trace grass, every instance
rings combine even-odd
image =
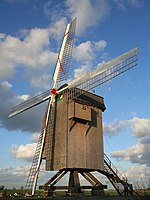
[[[25,190],[17,189],[3,189],[5,190],[0,190],[0,193],[2,193],[6,196],[4,197],[9,197],[11,193],[12,197],[14,193],[20,194],[19,195],[19,197],[24,197],[24,195],[26,192]],[[150,189],[137,189],[136,192],[142,196],[146,197],[150,197]],[[118,194],[115,190],[111,189],[107,190],[105,190],[105,196],[109,197],[113,197],[118,196]],[[55,198],[56,197],[66,196],[66,191],[55,191],[54,194]],[[36,192],[36,196],[39,197],[43,197],[44,195],[44,191],[40,190],[37,190]],[[91,196],[91,191],[87,190],[84,191],[84,196]],[[28,199],[30,199],[29,197]]]
[[[116,190],[110,189],[109,190],[105,190],[105,196],[118,196],[118,192],[117,194]]]
[[[10,196],[10,194],[13,195],[15,193],[19,194],[19,196],[25,196],[23,195],[27,192],[25,190],[17,189],[3,189],[5,190],[0,190],[0,194],[1,192],[6,196]],[[106,190],[105,193],[106,196],[118,196],[117,192],[114,190]],[[66,196],[66,191],[55,191],[54,194],[54,196]],[[37,196],[44,196],[44,191],[40,190],[37,190],[36,193]],[[91,191],[87,190],[85,190],[84,193],[85,196],[91,196]]]

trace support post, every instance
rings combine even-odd
[[[83,196],[84,194],[84,189],[91,189],[91,194],[95,196],[100,196],[104,195],[104,189],[108,188],[107,187],[107,186],[102,184],[90,171],[90,170],[83,169],[65,168],[67,169],[62,169],[58,171],[55,175],[42,186],[39,187],[39,189],[44,189],[45,193],[45,196],[48,197],[53,196],[54,191],[57,190],[67,190],[67,195],[72,196]],[[69,179],[68,186],[58,186],[54,185],[68,172],[69,172]],[[82,186],[80,185],[79,173],[92,185],[90,186]]]
[[[81,190],[80,182],[78,172],[77,170],[73,170],[73,172],[71,169],[70,173],[69,180],[68,195],[71,196],[77,196],[77,194],[81,194],[82,193]]]

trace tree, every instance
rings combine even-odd
[[[22,186],[21,185],[20,190],[23,190],[25,188]]]
[[[1,185],[0,188],[0,190],[4,190],[5,186],[4,188],[4,185]]]

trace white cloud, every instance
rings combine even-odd
[[[51,52],[49,48],[50,43],[49,42],[50,33],[50,29],[46,29],[34,28],[27,32],[26,31],[26,35],[23,40],[20,39],[16,37],[9,35],[5,36],[3,40],[0,40],[0,78],[2,78],[7,77],[5,78],[11,77],[15,74],[16,70],[16,68],[21,67],[26,67],[26,68],[31,70],[38,69],[42,69],[45,67],[50,66],[50,64],[53,64],[56,60],[56,53]]]
[[[37,144],[38,143],[32,143],[34,144],[18,145],[20,146],[14,145],[13,144],[11,148],[10,149],[10,153],[17,159],[22,159],[27,161],[31,161],[30,162],[34,159],[33,158]]]
[[[3,81],[2,83],[1,81],[1,85],[4,89],[8,90],[12,87],[12,83],[11,85],[8,81]]]
[[[101,53],[105,49],[107,45],[107,42],[105,40],[101,40],[99,41],[87,41],[82,43],[75,47],[74,51],[74,55],[73,55],[75,60],[76,60],[78,64],[76,65],[79,66],[75,69],[74,70],[74,78],[76,78],[84,74],[90,70],[91,70],[95,62],[94,61],[96,58],[97,54],[97,50]]]
[[[124,0],[114,0],[115,3],[118,8],[118,9],[123,10],[125,10],[126,9],[125,2]]]
[[[149,156],[150,148],[150,119],[139,118],[137,117],[133,117],[133,118],[129,120],[119,121],[119,120],[109,124],[104,123],[104,133],[110,136],[117,134],[126,128],[130,128],[132,135],[138,139],[138,143],[135,145],[125,150],[118,150],[111,153],[111,156],[115,157],[121,160],[130,161],[133,163],[145,164],[148,166],[150,166],[150,154]]]
[[[131,181],[135,189],[138,187],[136,186],[138,186],[142,187],[144,183],[145,184],[148,180],[148,177],[150,177],[150,167],[148,167],[145,165],[141,165],[137,166],[133,166],[129,167],[125,172],[124,170],[125,177],[127,177],[130,183]],[[148,184],[146,187],[143,188],[147,188]]]
[[[72,17],[73,18],[77,17],[77,33],[79,34],[83,34],[83,33],[86,29],[90,27],[95,26],[99,23],[101,23],[105,16],[107,16],[109,13],[109,6],[106,0],[93,0],[95,1],[89,0],[75,0],[77,1],[71,0],[66,0],[66,5],[68,8],[68,15]]]
[[[141,157],[142,158],[144,150],[144,145],[140,144],[136,144],[136,145],[132,147],[127,149],[128,150],[118,150],[111,153],[112,156],[120,158],[125,158],[123,159],[128,161],[132,158],[130,157],[134,157],[135,161],[138,159],[138,161]]]
[[[133,163],[144,164],[148,166],[149,168],[150,166],[150,154],[149,156],[150,148],[150,142],[148,143],[149,142],[143,143],[141,142],[125,150],[118,150],[111,153],[111,156],[120,159],[118,160],[122,160],[129,161]]]
[[[97,42],[95,42],[96,49],[98,50],[102,50],[107,46],[107,42],[105,40],[101,40]]]
[[[47,0],[44,4],[43,9],[44,7],[44,12],[47,18],[53,21],[59,21],[60,17],[61,19],[63,15],[64,17],[65,12],[64,8],[63,10],[62,7],[64,2],[62,1],[55,1],[55,2],[54,4],[52,0]]]
[[[124,120],[118,120],[114,122],[107,124],[108,123],[104,123],[104,132],[109,135],[111,136],[112,135],[116,134],[121,131],[122,131],[123,128],[128,127],[131,129],[132,133],[135,137],[140,138],[147,136],[150,136],[150,119],[141,118],[135,117],[131,118],[133,119],[126,120],[122,121]]]
[[[10,189],[15,187],[19,189],[20,189],[21,186],[25,186],[29,173],[29,171],[31,167],[30,163],[29,165],[22,165],[18,166],[15,168],[10,167],[6,167],[0,168],[0,175],[1,185],[4,185],[5,187]],[[47,177],[51,178],[54,174],[56,172],[47,172],[43,169],[46,167],[42,164],[41,169],[39,174],[38,185],[41,185],[45,183],[48,179]]]
[[[84,65],[80,66],[80,67],[75,69],[74,72],[74,77],[75,79],[83,75],[87,72],[89,71],[90,67],[87,65]]]
[[[103,123],[104,133],[108,135],[108,136],[112,136],[117,134],[122,131],[122,130],[127,123],[126,119],[125,121],[117,120],[116,121],[108,124],[107,123]]]
[[[93,58],[94,60],[94,53],[92,47],[92,43],[89,41],[82,43],[78,46],[76,47],[74,53],[74,57],[75,57],[78,62],[79,60],[87,62],[92,60]]]
[[[43,72],[43,74],[35,76],[34,75],[31,79],[31,84],[33,87],[40,88],[47,90],[50,89],[50,85],[52,85],[52,80],[49,74],[44,74]]]
[[[30,166],[17,166],[16,168],[12,173],[12,175],[20,177],[25,176],[27,176],[29,172],[30,168]]]
[[[101,56],[100,57],[102,61],[101,63],[103,63],[109,60],[110,58],[109,59],[109,54],[106,52],[102,52]]]
[[[29,172],[30,166],[23,165],[25,166],[19,166],[15,168],[10,167],[6,167],[0,168],[0,175],[1,185],[2,183],[5,187],[6,188],[11,188],[15,187],[19,189],[21,186],[25,186],[25,185],[27,178]]]
[[[2,174],[6,174],[8,172],[12,170],[12,168],[10,167],[2,167],[4,168],[0,168],[0,176]]]
[[[32,138],[34,143],[37,143],[40,135],[40,132],[35,132],[34,134],[33,132]]]
[[[74,57],[77,61],[81,61],[88,62],[93,60],[94,59],[95,59],[97,52],[98,49],[99,51],[100,53],[100,51],[105,49],[107,45],[107,42],[105,40],[101,40],[99,41],[87,41],[82,43],[75,47],[74,53]]]
[[[134,135],[139,138],[144,137],[148,135],[150,136],[150,119],[149,119],[134,117],[134,118],[130,120],[131,124],[131,127]]]
[[[139,0],[114,0],[114,2],[118,8],[119,9],[122,11],[128,10],[126,9],[131,6],[133,7],[137,7],[137,8],[142,6],[143,2],[142,2]]]
[[[5,33],[0,33],[0,40],[1,40],[5,39],[6,35]]]
[[[105,17],[109,15],[111,11],[111,5],[108,1],[104,0],[66,0],[63,2],[56,2],[53,6],[52,1],[47,1],[44,5],[44,12],[47,17],[55,24],[53,30],[57,32],[56,35],[58,34],[58,37],[60,37],[60,32],[61,34],[63,29],[59,28],[62,27],[64,28],[64,25],[63,20],[66,24],[66,19],[71,17],[73,20],[76,16],[77,18],[77,34],[81,35],[82,34],[90,27],[94,27],[100,24],[105,18]],[[126,10],[128,6],[136,7],[140,7],[142,4],[140,0],[114,0],[115,5],[121,10]],[[64,9],[61,8],[63,7]]]
[[[59,38],[59,40],[62,39],[63,34],[64,34],[67,22],[67,19],[64,17],[62,17],[62,18],[58,20],[54,23],[52,25],[50,28],[51,36],[58,40]]]
[[[30,95],[25,94],[23,95],[19,95],[17,98],[22,102],[27,100],[28,98],[29,100]]]

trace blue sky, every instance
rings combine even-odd
[[[103,114],[105,153],[112,159],[115,164],[129,179],[133,183],[146,179],[150,176],[150,113],[149,109],[150,95],[150,83],[149,79],[150,73],[149,63],[150,51],[150,30],[149,26],[150,12],[150,2],[146,0],[78,0],[74,1],[70,0],[57,1],[53,0],[0,0],[0,131],[1,137],[0,146],[1,150],[0,155],[0,184],[8,188],[24,186],[27,178],[28,171],[30,167],[36,143],[41,127],[41,121],[44,113],[45,105],[40,106],[8,120],[7,117],[11,107],[35,94],[37,94],[51,88],[52,84],[52,77],[61,41],[66,25],[75,17],[77,17],[77,27],[75,44],[71,67],[68,79],[72,79],[94,68],[98,64],[113,58],[135,47],[139,48],[138,64],[135,68],[105,84],[95,89],[96,94],[103,96],[105,101],[106,110]],[[41,170],[42,181],[46,180],[45,175],[43,170]]]

